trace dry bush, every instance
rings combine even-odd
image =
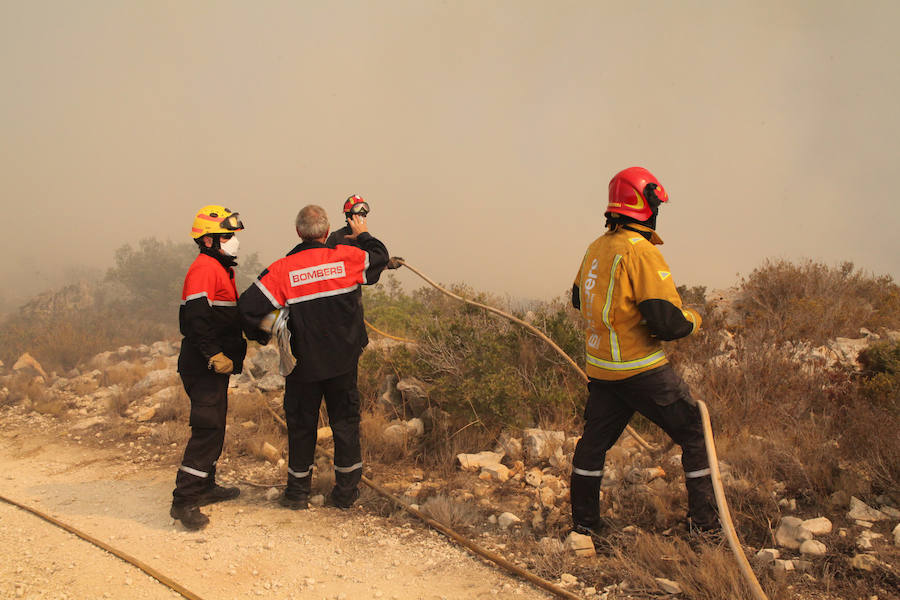
[[[560,540],[546,537],[540,541],[540,550],[532,555],[534,566],[534,572],[541,577],[552,581],[557,580],[564,573],[573,573],[578,560],[573,553],[567,551]],[[533,548],[528,548],[529,553],[533,552]],[[531,541],[529,545],[535,543]]]
[[[183,445],[189,439],[191,432],[189,424],[185,421],[168,421],[160,424],[154,428],[151,434],[153,441],[161,445],[167,446],[173,444]]]
[[[751,600],[754,596],[746,587],[730,553],[725,545],[716,546],[703,544],[696,551],[680,538],[668,538],[651,534],[644,534],[631,538],[622,538],[612,545],[610,559],[600,559],[595,567],[607,572],[614,572],[616,580],[627,582],[629,596],[652,597],[663,594],[654,578],[659,577],[676,581],[682,588],[684,597],[693,600]],[[791,597],[763,578],[762,582],[771,600],[786,600]]]
[[[124,389],[130,388],[135,384],[143,379],[148,373],[147,368],[141,364],[126,362],[120,362],[109,367],[103,371],[100,380],[101,387],[110,387],[114,385],[118,385]]]
[[[875,276],[856,270],[852,263],[846,262],[836,268],[812,261],[795,264],[782,260],[770,260],[752,272],[741,284],[739,307],[745,315],[742,330],[758,329],[769,331],[774,341],[795,340],[807,340],[818,345],[839,336],[852,337],[857,335],[860,327],[877,328],[900,328],[900,289],[889,276]]]
[[[117,392],[106,398],[105,402],[105,406],[107,414],[116,417],[125,417],[127,411],[130,406],[133,399],[131,394],[127,392]]]
[[[421,507],[422,512],[436,521],[448,527],[455,529],[462,527],[469,527],[475,524],[479,518],[479,512],[473,505],[457,501],[447,496],[437,495],[427,499]]]
[[[51,393],[36,393],[36,395],[31,397],[33,404],[32,406],[34,411],[49,416],[60,418],[67,412],[68,406],[67,402],[63,398]]]
[[[160,423],[166,423],[176,421],[187,423],[189,419],[190,411],[190,401],[186,393],[182,387],[178,387],[177,392],[163,399],[159,404],[152,419],[153,422]]]
[[[378,410],[362,415],[360,426],[360,435],[362,443],[363,461],[390,464],[409,456],[411,448],[417,443],[414,439],[408,438],[401,445],[385,437],[384,430],[391,422]]]
[[[6,385],[8,392],[4,404],[11,405],[19,404],[28,401],[32,402],[43,397],[46,392],[46,386],[36,381],[34,377],[23,374],[17,374],[7,379]]]

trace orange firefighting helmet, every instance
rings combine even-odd
[[[646,221],[652,217],[660,203],[669,201],[666,192],[654,175],[644,168],[640,167],[631,167],[618,172],[609,183],[609,201],[606,211],[607,216],[611,213],[619,214],[634,218],[639,221]]]

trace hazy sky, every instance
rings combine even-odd
[[[4,218],[0,300],[7,301],[93,268],[107,268],[117,247],[147,236],[187,242],[193,214],[204,204],[223,204],[241,213],[248,230],[240,235],[242,252],[257,251],[268,264],[296,243],[292,220],[303,204],[322,204],[339,227],[341,202],[355,192],[372,205],[370,229],[392,251],[434,278],[515,297],[550,299],[568,290],[587,244],[602,232],[608,180],[621,168],[642,164],[657,175],[670,194],[658,226],[676,283],[716,288],[733,284],[768,257],[852,262],[868,271],[900,278],[900,202],[895,181],[900,160],[900,1],[784,1],[780,0],[646,2],[486,0],[452,1],[214,1],[0,0],[0,191]],[[407,274],[403,283],[417,287],[420,281]]]

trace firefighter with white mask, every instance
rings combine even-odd
[[[607,232],[588,246],[572,287],[572,306],[580,309],[585,321],[585,344],[589,394],[584,413],[584,432],[575,449],[571,479],[571,500],[574,528],[579,533],[597,536],[600,532],[599,498],[606,452],[617,440],[636,411],[662,428],[681,448],[688,495],[688,519],[692,531],[713,531],[719,529],[699,410],[686,385],[670,366],[661,342],[686,337],[699,329],[702,320],[697,312],[683,306],[669,268],[657,247],[663,243],[655,231],[659,206],[669,199],[660,182],[645,168],[631,167],[616,174],[609,183],[609,202],[605,212]]]
[[[210,520],[198,508],[204,505],[235,498],[240,494],[239,488],[219,486],[215,481],[216,465],[224,444],[227,408],[227,391],[230,375],[240,373],[247,346],[242,334],[234,275],[239,243],[235,233],[244,229],[239,214],[217,204],[202,207],[194,219],[191,236],[199,246],[199,254],[190,267],[185,278],[179,314],[179,323],[183,339],[178,361],[178,370],[191,404],[190,420],[191,436],[186,446],[182,462],[177,473],[170,515],[191,530],[202,529]]]

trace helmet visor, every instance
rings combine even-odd
[[[243,223],[240,219],[239,214],[235,212],[228,216],[223,219],[220,223],[221,228],[230,231],[236,231],[244,229]]]
[[[357,215],[364,217],[370,212],[369,206],[367,202],[363,201],[352,205],[347,212],[350,216]]]

